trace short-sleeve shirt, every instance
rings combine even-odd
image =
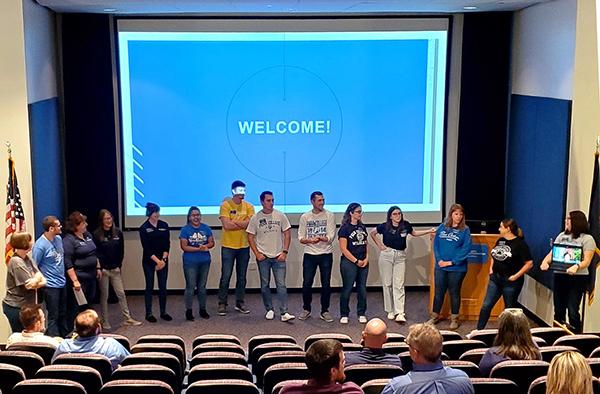
[[[277,210],[273,210],[271,214],[266,214],[261,210],[252,217],[246,230],[247,233],[255,235],[256,246],[261,253],[270,258],[274,258],[281,254],[283,249],[283,232],[288,230],[291,226],[289,221],[285,214]]]
[[[584,252],[589,251],[595,251],[596,247],[596,244],[593,237],[589,234],[582,233],[578,238],[573,238],[573,234],[566,234],[562,232],[555,238],[555,243],[562,244],[579,246],[582,247]],[[589,271],[587,267],[586,268],[578,270],[575,275],[588,275]],[[554,272],[560,274],[567,274],[560,272]]]
[[[407,221],[402,221],[399,226],[392,226],[388,230],[387,223],[379,224],[376,228],[377,233],[383,235],[383,243],[386,247],[398,250],[405,250],[408,235],[413,233],[413,228],[411,224]]]
[[[32,250],[32,256],[47,281],[46,287],[51,288],[63,288],[66,284],[66,280],[64,262],[64,252],[62,238],[58,234],[50,241],[42,234],[35,243]]]
[[[349,252],[359,260],[366,258],[367,252],[368,235],[366,227],[361,223],[354,225],[348,223],[341,226],[338,232],[338,238],[347,238],[347,248]]]
[[[222,203],[220,209],[219,217],[225,217],[234,220],[249,220],[255,212],[253,207],[250,203],[243,201],[239,204],[234,203],[232,199],[228,198]],[[246,233],[245,229],[235,230],[227,230],[223,229],[221,243],[223,247],[235,249],[239,249],[248,247],[247,233]]]
[[[73,234],[69,234],[64,238],[65,258],[65,265],[66,269],[74,268],[78,276],[87,279],[92,279],[96,277],[96,269],[98,261],[96,254],[96,246],[90,233],[86,231],[83,234],[81,238]]]
[[[36,296],[37,290],[33,289],[30,290],[25,288],[25,282],[36,274],[39,270],[36,264],[27,256],[23,259],[17,255],[13,255],[9,261],[7,266],[6,289],[6,296],[3,302],[8,305],[17,308],[27,304],[33,304],[37,303]]]
[[[494,273],[506,278],[515,274],[524,266],[526,262],[532,260],[532,257],[528,246],[524,240],[518,237],[511,240],[502,237],[497,240],[495,247],[491,250],[491,255],[494,261],[493,268]]]
[[[213,235],[209,226],[201,222],[198,228],[190,224],[184,226],[181,230],[179,238],[187,240],[189,246],[194,247],[198,247],[208,244],[209,238]],[[211,260],[211,256],[209,251],[197,251],[193,252],[183,251],[183,264],[208,264]]]

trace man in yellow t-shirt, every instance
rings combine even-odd
[[[244,301],[246,282],[246,276],[249,259],[249,247],[246,229],[250,219],[254,214],[254,207],[244,200],[246,184],[236,179],[231,186],[233,196],[224,200],[220,208],[219,217],[222,223],[221,257],[222,267],[218,298],[218,314],[222,316],[227,315],[227,302],[229,286],[234,264],[236,269],[236,303],[235,310],[246,315],[250,312],[245,306]]]

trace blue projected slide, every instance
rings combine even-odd
[[[349,202],[358,200],[366,211],[385,212],[391,204],[399,205],[406,211],[441,211],[443,126],[446,77],[446,31],[417,32],[226,32],[119,32],[119,50],[122,115],[125,212],[127,217],[144,215],[146,201],[160,204],[164,215],[185,215],[190,205],[198,205],[204,214],[217,214],[221,200],[230,194],[230,183],[238,178],[247,184],[247,200],[259,206],[258,195],[264,190],[273,190],[278,208],[289,213],[300,213],[309,209],[309,194],[316,189],[324,192],[329,210],[342,213]]]

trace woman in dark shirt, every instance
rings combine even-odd
[[[154,273],[156,272],[159,288],[159,295],[160,317],[166,321],[171,321],[172,317],[166,312],[167,292],[168,262],[170,243],[169,227],[166,222],[159,220],[160,212],[160,207],[156,204],[149,202],[146,205],[146,215],[148,218],[139,229],[140,238],[143,250],[143,254],[142,263],[146,282],[145,295],[146,320],[152,323],[158,322],[152,312],[152,294],[154,287]]]
[[[108,307],[109,285],[111,284],[119,301],[119,303],[124,320],[122,324],[136,326],[142,323],[132,318],[128,306],[124,290],[121,273],[121,269],[124,256],[124,245],[123,234],[120,229],[115,226],[112,214],[107,209],[103,209],[99,212],[98,221],[98,226],[92,235],[97,248],[97,254],[102,270],[102,277],[100,281],[100,296],[103,318],[102,328],[109,330],[111,327],[109,320]]]
[[[340,299],[340,313],[341,315],[340,324],[348,324],[349,308],[349,299],[354,285],[356,282],[358,304],[357,305],[357,312],[360,323],[367,323],[367,319],[365,315],[367,306],[366,293],[366,286],[368,274],[368,255],[367,251],[368,237],[367,229],[361,221],[362,215],[362,208],[360,204],[356,203],[350,203],[344,214],[338,236],[341,254],[340,270],[343,284]]]
[[[500,298],[503,297],[506,308],[514,308],[518,306],[518,297],[523,286],[525,273],[532,268],[533,263],[529,248],[523,238],[523,234],[521,230],[514,219],[505,219],[500,224],[499,231],[501,236],[497,241],[495,246],[491,252],[490,274],[487,292],[482,305],[477,326],[478,330],[484,329],[489,319],[491,311]]]
[[[67,291],[67,324],[71,327],[78,312],[88,309],[96,296],[97,288],[97,280],[101,277],[102,271],[96,255],[96,247],[93,241],[92,235],[87,230],[87,225],[86,218],[80,211],[75,211],[68,216],[66,223],[66,228],[67,234],[63,240],[65,268],[68,280],[74,291]]]

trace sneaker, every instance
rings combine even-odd
[[[249,314],[250,312],[250,310],[246,308],[244,304],[236,304],[235,309],[237,311],[243,314]]]
[[[292,320],[295,319],[295,316],[287,312],[285,314],[281,315],[281,321],[283,322],[287,322]]]
[[[340,320],[340,324],[348,324],[349,320],[348,321],[348,317],[341,317]]]
[[[130,326],[138,326],[142,324],[142,322],[136,320],[130,317],[125,320],[124,319],[123,325]]]
[[[211,316],[207,313],[206,309],[200,309],[199,314],[200,317],[204,319],[209,319],[210,317]]]
[[[105,330],[111,330],[112,328],[112,327],[109,322],[106,321],[102,323],[102,329]]]
[[[157,321],[157,319],[152,315],[148,315],[144,318],[149,322],[152,323],[156,323]]]
[[[333,322],[334,320],[330,313],[327,311],[320,313],[320,318],[325,321],[329,323]]]
[[[193,321],[195,320],[193,314],[193,313],[191,309],[187,309],[185,314],[187,322],[188,321]]]
[[[265,318],[268,320],[273,320],[274,318],[274,311],[272,310],[270,310],[266,313]],[[238,309],[236,306],[236,310]]]
[[[396,315],[392,312],[391,312],[387,314],[387,318],[390,320],[394,320],[396,317]]]
[[[364,324],[366,324],[368,320],[367,320],[366,316],[359,316],[359,320],[358,318],[359,323]]]
[[[223,316],[227,315],[227,308],[226,304],[220,304],[222,303],[218,304],[218,310],[217,308],[218,314],[218,315]]]
[[[406,319],[404,315],[402,314],[398,314],[395,319],[395,321],[401,324],[405,324],[406,323]]]
[[[311,311],[305,310],[303,310],[301,314],[298,316],[299,320],[301,320],[303,321],[307,319],[311,316]]]
[[[165,320],[166,321],[171,321],[173,320],[171,316],[167,313],[164,313],[160,315],[161,319]]]

